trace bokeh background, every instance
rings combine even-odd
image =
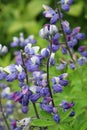
[[[38,33],[40,28],[42,28],[43,24],[49,21],[50,20],[46,20],[42,15],[43,7],[42,9],[42,4],[47,4],[54,8],[54,0],[0,0],[0,43],[7,45],[10,47],[10,43],[12,41],[12,37],[15,36],[19,36],[19,33],[22,32],[24,33],[25,37],[26,37],[31,34],[34,34],[37,40],[38,40],[38,44],[42,46],[41,39],[40,37],[39,39],[39,35]],[[68,20],[70,22],[71,28],[78,26],[81,26],[82,30],[81,31],[86,33],[87,34],[87,0],[74,0],[74,4],[72,5],[70,10],[69,13],[63,13],[65,14],[65,18],[64,19]],[[82,44],[87,44],[87,40],[86,40],[84,40]],[[86,37],[86,39],[87,39],[87,35]],[[8,48],[10,49],[12,48]]]

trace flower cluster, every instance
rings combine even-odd
[[[60,109],[63,109],[63,113],[64,112],[68,111],[68,109],[71,109],[71,113],[68,115],[72,118],[75,114],[74,110],[72,110],[74,106],[74,101],[68,102],[64,100],[59,104],[55,104],[55,100],[54,96],[60,93],[62,94],[63,90],[66,89],[66,85],[68,88],[69,81],[70,80],[66,79],[68,75],[67,73],[63,73],[59,75],[55,76],[53,73],[51,77],[50,67],[55,67],[57,71],[64,69],[69,63],[69,65],[71,69],[75,69],[77,63],[81,65],[84,65],[87,61],[87,53],[86,48],[85,46],[81,46],[78,48],[78,52],[77,56],[75,55],[74,48],[78,43],[79,41],[84,39],[85,35],[82,33],[80,33],[80,27],[77,27],[72,30],[70,27],[69,22],[65,20],[63,20],[63,15],[59,7],[58,6],[55,10],[50,7],[46,5],[43,5],[43,6],[45,10],[43,14],[45,17],[50,19],[50,24],[45,24],[43,28],[41,29],[39,33],[40,37],[48,41],[48,45],[46,48],[42,48],[42,50],[39,46],[35,46],[36,42],[36,41],[32,35],[25,39],[23,33],[20,34],[20,37],[14,37],[10,47],[14,47],[18,46],[22,49],[15,52],[14,51],[15,59],[15,63],[9,65],[5,67],[0,67],[0,80],[4,80],[8,82],[12,82],[15,80],[17,80],[19,84],[18,84],[20,91],[10,92],[10,88],[0,84],[0,88],[2,85],[4,89],[1,94],[2,98],[6,98],[9,100],[13,100],[14,102],[18,102],[22,107],[22,113],[27,114],[31,108],[30,107],[31,102],[36,114],[36,116],[38,119],[40,118],[38,112],[36,103],[40,105],[41,110],[46,112],[50,114],[55,122],[58,123],[61,121]],[[21,130],[26,127],[30,122],[31,118],[27,118],[20,121],[19,122],[15,120],[10,119],[11,125],[11,129],[14,130]],[[66,11],[68,11],[73,1],[74,0],[62,0],[60,1],[61,5],[61,8]],[[57,63],[55,56],[60,49],[63,55],[64,56],[68,56],[69,57],[65,60],[62,56],[60,62]],[[13,112],[14,105],[7,102],[6,105],[7,109],[6,113],[6,117]],[[0,48],[1,54],[5,53],[7,51],[6,47],[2,47],[0,44]],[[61,28],[60,31],[56,24],[58,20]],[[2,129],[4,129],[2,124]]]

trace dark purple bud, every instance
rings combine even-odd
[[[23,107],[24,106],[28,106],[29,102],[29,100],[28,95],[23,95],[22,102]]]
[[[76,112],[72,111],[69,116],[72,117],[76,114],[74,113]]]
[[[58,114],[54,114],[56,115],[53,115],[53,118],[56,123],[59,123],[60,119],[60,116]]]

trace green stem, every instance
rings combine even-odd
[[[0,97],[0,110],[2,114],[2,116],[6,125],[8,130],[11,130],[9,126],[8,122],[5,115],[3,111],[1,98],[1,94]]]
[[[21,49],[21,57],[23,66],[22,66],[24,69],[26,76],[26,84],[29,85],[28,79],[28,75],[27,70],[25,66],[24,59],[23,51]],[[36,106],[36,104],[32,102],[36,116],[38,119],[39,117],[38,112]]]
[[[50,84],[50,80],[49,73],[50,75],[49,71],[50,67],[49,69],[49,63],[52,51],[52,44],[50,40],[50,48],[51,46],[50,50],[50,54],[47,60],[47,80],[49,91],[50,95],[52,99],[52,105],[54,106],[53,96],[51,90]]]

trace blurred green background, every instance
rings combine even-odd
[[[34,34],[39,43],[41,44],[41,43],[38,33],[40,28],[42,28],[43,24],[49,21],[50,20],[46,20],[42,15],[43,7],[42,9],[42,4],[47,4],[54,8],[54,0],[0,0],[0,43],[10,46],[10,42],[12,41],[12,37],[15,36],[19,36],[20,31],[21,32],[24,32],[25,37],[26,37],[31,34]],[[82,30],[83,33],[84,31],[87,35],[87,0],[74,0],[74,4],[72,5],[69,13],[64,13],[65,15],[65,19],[69,21],[71,25],[72,28],[77,26],[81,26]],[[86,40],[84,40],[83,43],[86,44],[87,44]],[[86,37],[87,39],[87,36]]]

